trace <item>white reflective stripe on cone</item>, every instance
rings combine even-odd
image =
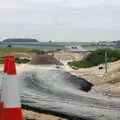
[[[5,80],[6,78],[5,82],[6,80],[6,88],[4,89],[7,89],[3,92],[5,92],[3,96],[5,98],[4,101],[4,108],[17,108],[21,107],[20,100],[19,87],[19,83],[18,76],[16,75],[6,75]]]
[[[5,93],[6,87],[6,79],[7,73],[4,73],[4,76],[2,80],[2,84],[1,97],[1,101],[3,102],[5,98],[4,99],[4,95],[6,92]]]

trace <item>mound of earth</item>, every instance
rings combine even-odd
[[[44,64],[42,65],[48,64],[61,65],[61,63],[51,55],[37,55],[35,56],[34,56],[30,62],[29,63],[29,64],[36,65],[41,65]]]

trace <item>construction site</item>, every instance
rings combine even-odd
[[[0,120],[120,120],[120,0],[0,0]]]
[[[119,120],[120,118],[119,112],[120,108],[120,104],[119,100],[120,94],[120,82],[119,78],[120,70],[120,61],[112,62],[107,64],[107,74],[105,69],[98,69],[98,66],[87,68],[81,68],[76,70],[71,68],[67,63],[74,60],[81,60],[85,58],[87,54],[80,53],[60,52],[55,52],[51,54],[50,53],[34,54],[32,57],[28,55],[20,58],[23,59],[29,59],[28,63],[15,63],[15,60],[13,56],[11,56],[13,53],[9,56],[5,56],[5,61],[1,65],[0,81],[1,91],[1,110],[0,116],[2,116],[1,120],[17,120],[66,120]],[[14,115],[16,112],[16,116]]]

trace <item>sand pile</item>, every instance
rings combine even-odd
[[[44,64],[42,65],[48,64],[52,64],[56,65],[60,64],[58,65],[62,64],[57,60],[53,57],[55,56],[49,55],[37,55],[35,56],[34,56],[30,62],[29,63],[29,64],[36,65],[41,65]]]

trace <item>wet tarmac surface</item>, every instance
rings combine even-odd
[[[120,102],[119,98],[114,98],[101,95],[91,91],[92,92],[87,92],[81,91],[83,83],[84,81],[87,85],[88,83],[84,79],[73,76],[68,73],[61,71],[57,70],[51,70],[53,71],[47,70],[41,70],[37,71],[32,71],[24,72],[19,75],[21,82],[22,87],[21,85],[22,90],[21,95],[22,103],[29,106],[39,108],[50,111],[54,111],[56,112],[74,116],[78,116],[82,120],[82,118],[86,120],[120,120]]]

